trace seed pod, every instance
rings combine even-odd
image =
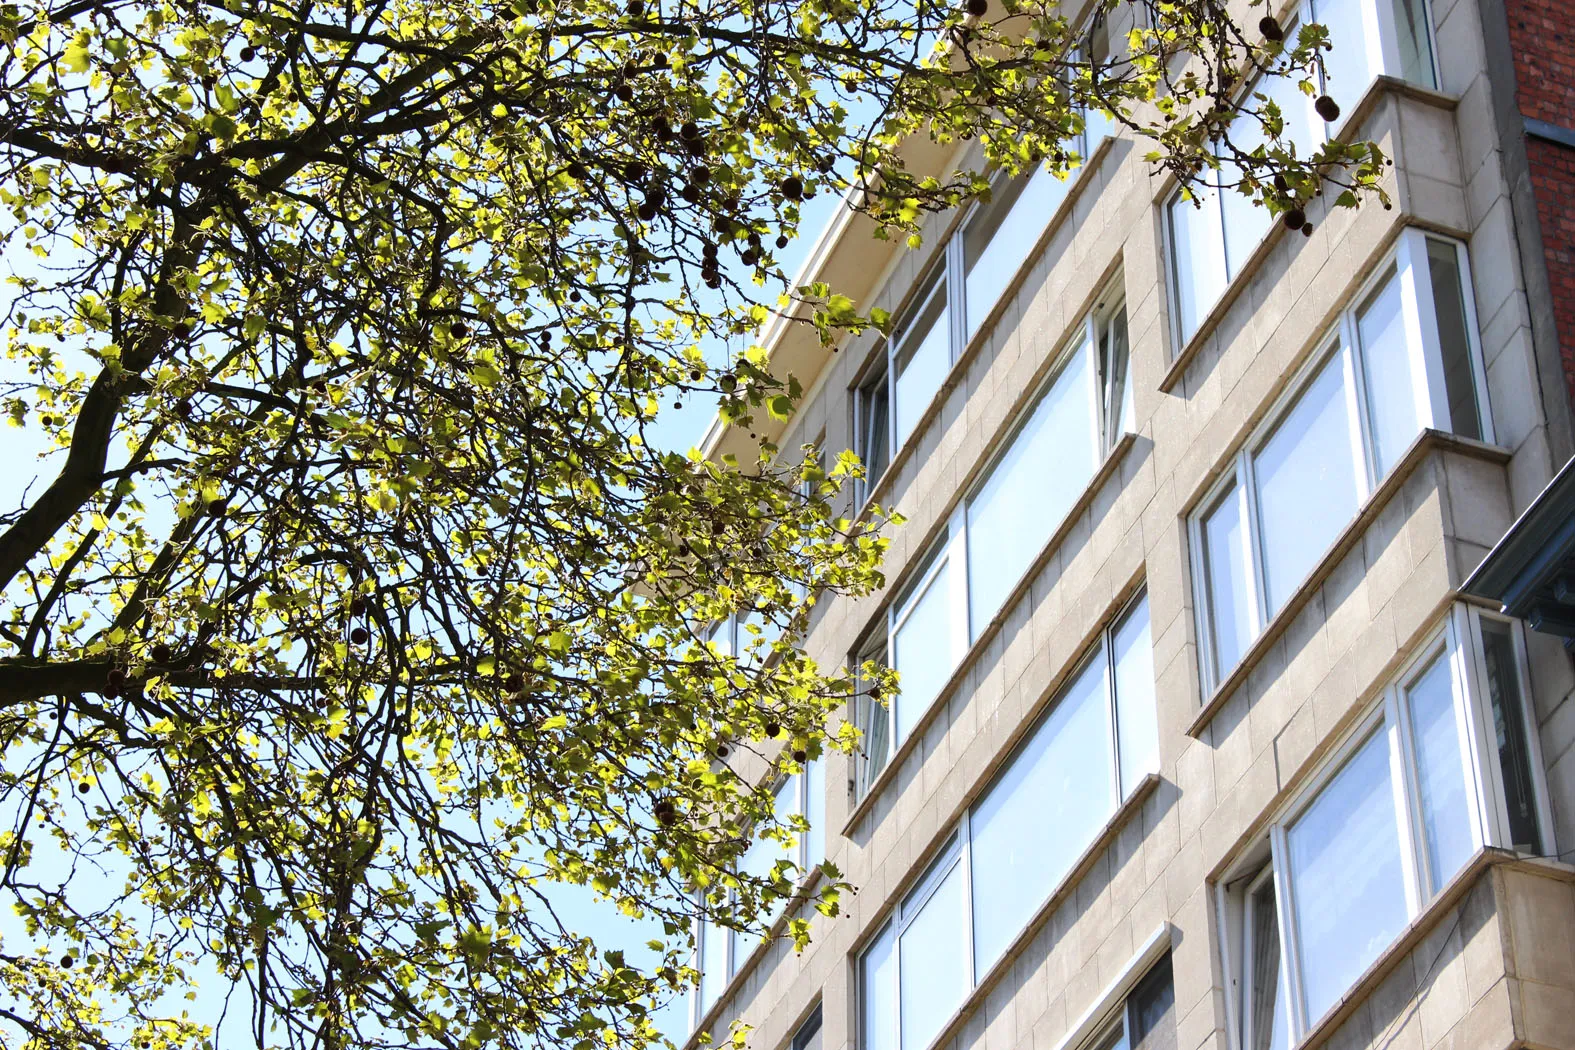
[[[370,636],[366,628],[357,626],[350,633],[350,638],[353,643],[358,644],[362,644],[368,641]]]
[[[1333,122],[1340,117],[1341,109],[1337,102],[1331,97],[1327,95],[1322,95],[1315,100],[1315,108],[1321,118],[1327,122]]]
[[[781,181],[779,188],[781,195],[788,200],[799,200],[803,194],[803,183],[795,176],[788,176]]]
[[[1284,38],[1284,32],[1278,20],[1272,16],[1264,16],[1259,23],[1259,30],[1266,40],[1273,42],[1281,42]]]
[[[1304,211],[1300,208],[1293,208],[1284,213],[1282,220],[1286,228],[1294,231],[1303,228],[1306,224],[1306,216]]]

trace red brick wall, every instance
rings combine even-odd
[[[1523,116],[1575,131],[1575,0],[1505,0],[1511,46],[1515,54],[1518,105]],[[1575,401],[1575,149],[1528,135],[1527,150],[1532,184],[1539,215],[1567,388]]]

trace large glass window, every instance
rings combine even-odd
[[[1438,301],[1468,303],[1463,246],[1413,230],[1402,234],[1395,255],[1339,321],[1283,405],[1247,445],[1193,520],[1194,563],[1198,566],[1196,600],[1204,639],[1204,684],[1212,689],[1232,671],[1249,645],[1298,590],[1366,499],[1424,427],[1475,435],[1487,434],[1487,421],[1477,414],[1481,373],[1474,331],[1465,307],[1436,308]],[[1467,393],[1450,393],[1449,363],[1438,333],[1451,323],[1458,327],[1464,362],[1454,366]],[[1448,258],[1447,276],[1436,276],[1444,267],[1432,260]]]
[[[1113,627],[970,814],[970,859],[974,891],[974,947],[977,971],[983,972],[995,961],[1065,875],[1116,808],[1158,764],[1152,657],[1148,636],[1147,597],[1140,597]]]
[[[954,835],[916,887],[909,892],[860,960],[860,997],[863,1046],[894,1050],[924,1050],[961,1004],[970,984],[965,938],[966,924],[960,842]]]
[[[1116,302],[1091,312],[1055,374],[981,484],[968,499],[966,512],[970,638],[978,638],[1084,491],[1100,462],[1131,421],[1125,306],[1114,289],[1105,297]]]
[[[1534,850],[1536,841],[1516,843],[1510,809],[1496,803],[1493,778],[1478,781],[1475,769],[1487,770],[1498,743],[1490,728],[1497,702],[1491,685],[1480,686],[1469,668],[1494,664],[1494,647],[1508,650],[1506,673],[1519,679],[1521,665],[1512,624],[1461,606],[1391,685],[1318,781],[1270,828],[1267,863],[1255,863],[1221,889],[1231,941],[1236,1020],[1242,1046],[1251,1050],[1285,1050],[1335,1005],[1360,976],[1483,844]],[[1525,824],[1540,830],[1538,789],[1526,764]],[[1502,708],[1523,719],[1524,701],[1518,692]]]
[[[973,805],[939,857],[860,960],[865,1045],[891,1046],[896,1050],[924,1050],[978,980],[984,976],[1055,891],[1116,810],[1118,800],[1129,797],[1144,777],[1158,768],[1153,675],[1146,598],[1140,595],[1123,611],[981,798]],[[890,960],[893,935],[898,943],[896,964]],[[894,1027],[900,1037],[877,1029]]]
[[[1269,212],[1232,188],[1242,174],[1227,152],[1220,153],[1219,188],[1199,188],[1190,201],[1178,195],[1166,206],[1176,347],[1184,346],[1256,249],[1272,223]],[[1388,74],[1431,88],[1435,82],[1425,0],[1304,0],[1298,21],[1317,22],[1329,29],[1333,49],[1325,54],[1325,75],[1317,86],[1348,113],[1377,75]],[[1255,104],[1273,101],[1283,123],[1280,140],[1293,145],[1299,157],[1311,156],[1334,129],[1320,119],[1294,76],[1262,79],[1248,94]],[[1227,137],[1231,145],[1250,155],[1271,141],[1261,119],[1246,112],[1235,120]],[[1285,30],[1291,39],[1299,27],[1294,24]]]
[[[1177,1050],[1177,1041],[1174,1002],[1173,970],[1168,952],[1129,992],[1110,1025],[1092,1043],[1093,1050]]]

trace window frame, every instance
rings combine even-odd
[[[1199,632],[1199,675],[1205,700],[1234,673],[1254,644],[1307,583],[1306,575],[1292,585],[1278,608],[1271,607],[1256,460],[1327,365],[1340,368],[1357,492],[1353,522],[1395,466],[1381,474],[1366,368],[1368,349],[1362,345],[1357,319],[1370,298],[1390,281],[1397,282],[1406,360],[1419,433],[1427,429],[1452,430],[1428,251],[1430,241],[1453,246],[1460,277],[1471,379],[1482,442],[1492,445],[1495,437],[1468,250],[1459,240],[1415,227],[1406,227],[1348,301],[1265,414],[1187,515],[1195,622]],[[1212,600],[1216,578],[1207,547],[1204,524],[1227,498],[1235,498],[1241,533],[1240,549],[1233,553],[1246,581],[1246,618],[1252,629],[1233,663],[1222,667],[1217,650],[1218,632]]]
[[[1016,442],[1044,399],[1077,356],[1082,354],[1090,378],[1088,391],[1093,457],[1088,476],[1097,477],[1100,467],[1130,430],[1124,407],[1112,419],[1111,402],[1121,405],[1132,389],[1130,319],[1126,321],[1125,386],[1120,390],[1108,390],[1101,340],[1117,317],[1127,316],[1123,270],[1106,283],[1089,310],[1062,342],[1036,392],[1003,428],[1005,435],[948,515],[943,532],[909,570],[910,575],[849,655],[855,668],[871,659],[900,672],[894,659],[896,635],[909,618],[919,598],[927,594],[941,573],[947,573],[948,638],[954,672],[1002,607],[980,622],[973,621],[971,584],[978,570],[969,558],[969,523],[975,500],[1017,450]],[[887,764],[906,738],[898,735],[900,693],[883,706],[859,690],[853,721],[868,741],[874,718],[887,719],[887,759],[871,774],[871,755],[861,747],[855,757],[851,786],[853,798],[861,801],[883,774]],[[917,726],[941,695],[939,691],[913,719]],[[1022,583],[1021,575],[1006,589],[1007,596]],[[1049,531],[1051,539],[1064,526],[1064,518]],[[1075,509],[1087,487],[1070,501]],[[1025,573],[1043,551],[1035,550]]]
[[[970,329],[967,302],[966,238],[969,226],[1000,200],[992,194],[991,202],[975,200],[962,209],[946,235],[946,239],[905,297],[890,337],[883,338],[860,369],[859,378],[853,383],[853,432],[860,461],[866,461],[869,444],[866,393],[874,384],[885,384],[887,440],[886,459],[879,474],[869,472],[857,488],[858,504],[862,509],[891,466],[919,434],[916,418],[914,428],[898,441],[896,381],[898,356],[908,348],[902,339],[913,318],[922,315],[931,302],[937,286],[942,286],[948,327],[949,367],[954,367],[974,342],[987,338],[992,327],[983,322],[1000,307],[1002,299],[1018,286],[1018,278],[1039,256],[1031,250],[1004,283],[1002,291],[983,310],[979,326]],[[1116,134],[1113,128],[1091,144],[1088,139],[1086,125],[1074,135],[1080,164],[1065,181],[1066,191],[1043,222],[1046,229],[1081,182],[1100,143]],[[1037,167],[1011,177],[998,168],[988,173],[993,185],[1015,178],[1030,180],[1042,171]],[[947,385],[944,377],[918,417],[922,420]],[[1081,53],[1081,45],[1071,51],[1073,57]]]
[[[1049,703],[1033,717],[1026,732],[1007,754],[1004,760],[963,809],[940,848],[926,858],[920,874],[854,950],[858,1032],[865,1032],[871,1020],[866,1010],[866,959],[889,931],[891,935],[891,992],[894,1050],[932,1050],[936,1043],[903,1048],[901,1018],[901,938],[944,882],[956,870],[961,880],[961,937],[962,967],[966,980],[959,999],[960,1009],[981,989],[981,981],[995,972],[1010,955],[1010,945],[1023,935],[1045,903],[1060,895],[1076,872],[1075,866],[1049,886],[1022,926],[1011,935],[1001,953],[981,969],[977,956],[973,878],[973,812],[1016,762],[1024,758],[1040,727],[1066,698],[1067,690],[1086,672],[1092,660],[1102,653],[1105,660],[1103,709],[1109,750],[1106,756],[1113,805],[1100,826],[1105,826],[1134,798],[1153,770],[1125,790],[1121,784],[1120,737],[1116,681],[1115,636],[1147,596],[1147,585],[1141,585],[1104,620],[1097,638],[1074,660]],[[1092,843],[1086,843],[1078,853],[1085,852]]]
[[[1215,188],[1213,233],[1217,234],[1225,275],[1224,283],[1212,301],[1194,304],[1197,314],[1194,330],[1185,331],[1182,321],[1178,242],[1175,230],[1174,207],[1179,206],[1195,207],[1192,201],[1183,201],[1179,187],[1164,198],[1161,223],[1162,247],[1165,257],[1165,289],[1169,300],[1170,360],[1177,360],[1209,325],[1209,316],[1228,298],[1247,264],[1274,232],[1277,224],[1271,221],[1237,266],[1232,266],[1226,232],[1228,219],[1224,212],[1223,196],[1234,190]],[[1397,0],[1360,0],[1362,20],[1362,40],[1368,65],[1381,71],[1380,75],[1399,77],[1401,66],[1393,6]],[[1421,85],[1432,90],[1441,80],[1432,0],[1417,0],[1422,4],[1429,52],[1429,83]],[[1309,127],[1325,130],[1321,144],[1331,138],[1347,115],[1332,123],[1323,121],[1313,107],[1314,97],[1297,93],[1306,108]],[[1314,0],[1298,0],[1287,39],[1301,26],[1315,21]],[[1260,90],[1265,78],[1261,75],[1242,86],[1237,95],[1238,102],[1244,101]],[[1327,92],[1328,82],[1320,76],[1318,91]],[[1372,79],[1362,86],[1362,95],[1371,87]]]
[[[1249,1016],[1254,965],[1249,902],[1265,881],[1273,880],[1280,957],[1278,967],[1281,1001],[1290,1047],[1302,1041],[1322,1017],[1308,1014],[1303,957],[1297,922],[1297,888],[1290,868],[1288,832],[1344,771],[1356,753],[1381,737],[1386,750],[1395,817],[1395,840],[1404,886],[1407,926],[1426,911],[1457,872],[1431,872],[1409,691],[1440,659],[1448,670],[1473,853],[1487,847],[1512,850],[1500,786],[1501,769],[1490,753],[1489,703],[1481,632],[1484,621],[1508,626],[1514,645],[1521,714],[1529,720],[1536,708],[1528,687],[1529,668],[1523,624],[1479,607],[1457,603],[1384,683],[1334,749],[1275,812],[1266,831],[1215,888],[1217,932],[1224,947],[1228,1023],[1233,1050],[1250,1050],[1252,1032]],[[1539,835],[1544,843],[1552,841],[1552,814],[1540,746],[1534,732],[1528,734],[1528,758]]]

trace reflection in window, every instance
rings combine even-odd
[[[1407,918],[1406,885],[1401,863],[1387,735],[1379,733],[1368,739],[1287,833],[1288,867],[1296,897],[1297,934],[1306,1006],[1305,1024],[1320,1017],[1405,926]]]

